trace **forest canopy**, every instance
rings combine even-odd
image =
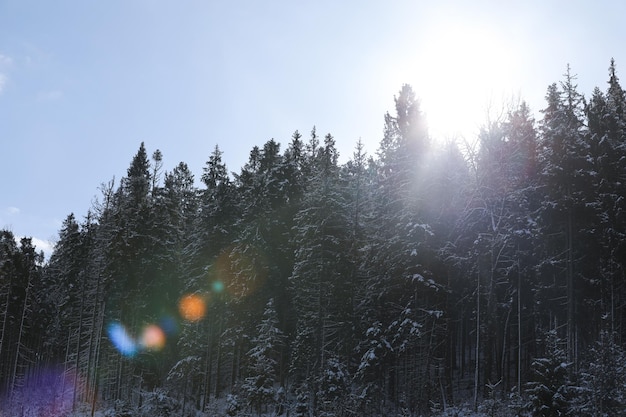
[[[569,66],[561,81],[548,86],[539,122],[523,101],[481,127],[477,147],[434,146],[417,94],[407,84],[396,94],[394,111],[383,116],[383,137],[375,155],[367,155],[360,140],[348,162],[340,163],[333,136],[295,131],[285,147],[273,139],[251,149],[247,164],[230,174],[216,145],[203,168],[199,187],[184,161],[166,172],[160,150],[150,153],[142,142],[123,179],[102,184],[99,197],[82,220],[70,213],[63,222],[53,254],[46,263],[28,237],[18,241],[9,229],[0,233],[0,405],[10,414],[39,411],[51,416],[106,411],[114,415],[264,415],[325,416],[434,415],[466,409],[481,415],[619,415],[626,406],[626,322],[626,98],[611,60],[607,89],[595,88],[588,99],[579,92]]]

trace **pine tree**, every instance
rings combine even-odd
[[[133,324],[134,320],[141,320],[141,316],[147,306],[144,295],[152,291],[151,278],[143,267],[149,258],[152,243],[149,234],[151,230],[152,214],[151,200],[149,194],[151,181],[150,166],[145,148],[142,142],[127,171],[127,176],[123,178],[114,198],[113,207],[114,235],[109,243],[108,253],[109,269],[108,273],[117,279],[112,283],[115,292],[113,309],[108,310],[120,312],[118,317],[110,317],[125,323]]]
[[[526,393],[529,399],[528,406],[533,416],[540,417],[556,417],[568,414],[572,393],[572,387],[569,375],[569,368],[571,363],[567,362],[567,351],[562,347],[563,341],[557,337],[555,331],[550,331],[546,336],[545,356],[535,358],[531,366],[532,374],[526,388]]]
[[[94,355],[94,339],[99,328],[99,308],[98,295],[99,275],[92,260],[94,227],[90,219],[82,227],[77,223],[74,215],[70,214],[64,222],[59,234],[59,239],[46,269],[46,277],[49,288],[48,301],[57,306],[54,327],[50,328],[50,338],[55,345],[66,348],[57,354],[65,363],[65,373],[74,375],[72,381],[63,381],[62,386],[72,386],[72,409],[75,410],[79,402],[85,401],[87,396],[92,394],[90,387],[78,385],[78,375],[82,374],[91,376],[95,371]]]
[[[256,412],[260,416],[263,409],[277,402],[277,392],[275,385],[278,381],[278,367],[280,356],[280,351],[284,343],[284,337],[282,332],[278,327],[278,319],[273,299],[270,299],[266,305],[261,323],[257,327],[257,335],[252,341],[252,346],[247,355],[249,361],[248,370],[248,375],[243,382],[242,389],[246,396],[248,403]]]
[[[570,73],[569,68],[560,90],[555,83],[548,88],[546,109],[540,126],[541,134],[540,152],[541,176],[540,181],[543,193],[543,198],[538,218],[540,238],[538,247],[541,251],[538,270],[542,282],[541,295],[546,301],[560,297],[565,300],[563,309],[547,302],[542,305],[555,307],[552,312],[560,322],[566,324],[567,355],[575,364],[580,347],[578,343],[585,335],[577,317],[583,314],[581,298],[590,275],[595,271],[595,258],[590,257],[592,247],[585,245],[593,243],[592,233],[597,217],[597,210],[589,145],[585,138],[582,110],[583,98],[577,91],[574,82],[575,77]]]
[[[467,261],[462,253],[467,244],[463,236],[460,236],[460,225],[471,194],[470,183],[470,173],[467,161],[454,141],[449,141],[433,153],[428,163],[428,180],[427,193],[429,197],[424,202],[424,218],[431,227],[432,234],[429,238],[430,245],[437,253],[438,262],[429,266],[433,273],[439,277],[439,281],[447,286],[445,305],[441,307],[445,313],[441,321],[445,331],[446,342],[436,354],[443,359],[443,371],[438,376],[440,386],[444,391],[445,396],[442,402],[452,403],[454,399],[452,381],[454,369],[460,368],[461,376],[466,371],[465,352],[467,338],[464,333],[474,304],[470,306],[468,302],[473,289],[467,274]]]
[[[193,221],[192,232],[193,237],[187,250],[191,261],[188,273],[188,291],[198,290],[211,283],[219,278],[214,270],[209,274],[210,267],[215,264],[217,257],[228,248],[233,239],[235,222],[238,215],[235,204],[236,197],[234,185],[229,177],[226,165],[222,162],[222,151],[216,146],[205,166],[201,180],[205,188],[199,192],[199,212],[196,216],[192,216]]]
[[[51,287],[50,299],[58,306],[54,323],[50,336],[59,338],[56,344],[62,346],[69,336],[67,331],[72,328],[69,321],[76,315],[80,298],[80,274],[84,268],[85,258],[85,252],[81,244],[82,237],[77,223],[74,214],[70,214],[63,222],[54,251],[46,268],[46,275]]]
[[[239,213],[235,210],[236,197],[234,185],[228,174],[227,168],[222,159],[222,151],[216,146],[206,162],[201,179],[204,188],[200,190],[183,188],[188,195],[184,201],[193,201],[193,205],[184,208],[186,204],[179,207],[189,214],[187,227],[188,233],[187,242],[182,254],[183,280],[178,296],[182,297],[189,293],[205,296],[208,302],[206,318],[200,322],[187,322],[182,325],[178,346],[182,356],[188,358],[197,357],[202,358],[201,372],[202,378],[192,390],[197,389],[200,400],[200,409],[207,409],[211,395],[219,395],[223,378],[221,370],[223,358],[221,352],[222,334],[224,330],[225,311],[222,290],[228,282],[224,266],[227,261],[229,247],[235,234],[235,222]]]
[[[103,269],[106,303],[105,321],[111,323],[120,323],[132,334],[139,334],[146,324],[156,319],[155,309],[161,301],[150,297],[157,295],[160,297],[163,288],[162,275],[157,273],[159,257],[163,252],[163,240],[158,238],[161,230],[158,217],[161,191],[156,188],[151,192],[152,179],[150,165],[143,142],[133,158],[127,171],[127,176],[122,179],[118,188],[110,197],[105,221],[100,222],[107,237],[103,251],[104,262]],[[103,353],[104,368],[108,371],[102,389],[115,400],[132,408],[138,407],[141,389],[151,388],[159,378],[157,366],[151,356],[145,352],[140,352],[135,361],[128,361],[123,354],[109,344],[107,351]]]
[[[622,244],[626,235],[625,219],[623,215],[625,209],[623,196],[625,191],[623,178],[625,155],[624,138],[626,123],[623,112],[625,100],[624,93],[617,78],[615,64],[612,59],[609,71],[609,88],[605,95],[596,87],[586,109],[588,124],[588,138],[595,176],[594,183],[597,195],[598,233],[594,242],[595,250],[594,256],[598,259],[596,269],[597,273],[596,290],[590,295],[598,309],[595,313],[596,318],[607,314],[610,318],[612,331],[618,331],[624,312],[624,287],[622,278],[624,269],[624,248]],[[603,323],[595,320],[594,326],[596,333]]]
[[[350,235],[346,204],[339,186],[338,156],[332,136],[327,135],[324,140],[324,146],[320,147],[312,171],[311,187],[303,199],[300,211],[296,214],[294,244],[297,248],[293,270],[290,280],[290,287],[297,319],[295,338],[292,353],[292,371],[297,384],[308,382],[309,391],[308,395],[316,408],[318,390],[316,384],[329,357],[336,356],[347,359],[351,348],[348,344],[350,340],[352,315],[350,308],[352,267],[346,252]]]
[[[48,322],[47,317],[41,314],[45,309],[38,291],[42,286],[42,273],[43,253],[36,251],[31,238],[21,238],[19,247],[12,232],[1,230],[0,235],[0,271],[3,284],[8,285],[5,291],[6,303],[1,318],[0,351],[0,404],[6,409],[15,414],[28,400],[28,384],[32,383],[31,376],[39,371],[41,365],[37,359],[37,352],[42,346],[42,340],[40,336]]]
[[[474,164],[476,168],[460,226],[461,240],[457,241],[451,259],[463,266],[464,275],[468,270],[475,281],[474,289],[459,282],[465,289],[460,295],[467,300],[472,299],[472,303],[464,302],[464,309],[475,312],[475,407],[478,400],[479,393],[489,395],[488,384],[496,384],[504,390],[508,390],[511,360],[509,351],[510,335],[514,328],[513,316],[520,315],[520,266],[532,248],[535,224],[532,220],[536,162],[536,135],[526,106],[522,103],[519,107],[511,111],[506,120],[492,122],[481,130],[479,151]],[[518,316],[517,325],[521,322]]]
[[[332,356],[327,358],[322,372],[319,376],[316,384],[319,388],[317,396],[319,403],[319,415],[325,417],[343,416],[349,413],[351,409],[351,396],[350,398],[351,379],[347,367],[342,360]]]
[[[575,394],[572,406],[573,413],[580,416],[616,416],[624,414],[626,403],[626,371],[624,367],[626,352],[616,341],[615,335],[603,330],[599,339],[591,348],[585,365],[579,374],[579,379],[573,390]]]
[[[386,370],[386,375],[379,375],[377,379],[382,386],[377,390],[397,402],[403,395],[409,403],[418,404],[425,410],[430,399],[431,391],[429,384],[434,345],[441,329],[436,323],[440,317],[441,300],[440,291],[443,287],[433,279],[431,268],[437,261],[437,257],[429,243],[432,236],[431,226],[425,221],[426,178],[424,171],[429,152],[429,139],[424,116],[411,88],[405,85],[396,99],[396,116],[386,115],[384,135],[379,152],[376,191],[373,195],[371,221],[367,225],[367,235],[371,242],[364,251],[363,275],[367,277],[362,293],[359,297],[362,310],[358,313],[363,319],[359,329],[364,333],[375,323],[382,323],[384,330],[381,334],[395,353],[386,357],[389,362],[381,367]]]

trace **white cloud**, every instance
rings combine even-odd
[[[12,206],[8,206],[4,211],[7,215],[11,215],[11,216],[20,214],[21,210],[19,208]]]
[[[45,260],[49,260],[54,248],[55,243],[49,240],[45,240],[34,237],[30,237],[33,245],[37,253],[43,251]],[[24,236],[15,236],[15,239],[18,244]]]
[[[1,95],[3,91],[6,84],[7,78],[5,74],[0,73],[0,93]]]
[[[49,259],[53,251],[55,243],[48,240],[44,240],[34,237],[33,236],[32,241],[33,245],[37,248],[37,252],[42,251],[44,252],[45,259]]]

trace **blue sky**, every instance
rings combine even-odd
[[[184,160],[199,180],[204,164],[217,143],[230,170],[237,172],[246,161],[251,148],[273,138],[286,146],[296,128],[306,136],[314,124],[320,134],[333,133],[344,162],[349,158],[359,137],[369,153],[374,155],[382,135],[384,112],[393,110],[393,97],[404,83],[412,84],[431,122],[431,130],[436,139],[458,134],[470,140],[487,115],[515,96],[526,100],[534,111],[541,110],[547,85],[561,80],[568,62],[578,77],[579,90],[588,97],[595,85],[605,89],[610,58],[616,58],[618,75],[626,74],[625,26],[626,6],[621,1],[384,1],[193,1],[169,2],[153,0],[60,1],[0,0],[0,228],[9,228],[18,236],[33,236],[41,250],[55,240],[62,220],[73,211],[82,220],[103,182],[123,177],[142,140],[150,153],[159,148],[163,152],[166,171]]]

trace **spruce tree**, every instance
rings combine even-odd
[[[247,355],[249,362],[247,376],[243,382],[242,389],[251,408],[260,416],[263,409],[277,402],[277,390],[275,385],[278,381],[278,367],[281,349],[285,341],[282,331],[278,327],[278,318],[272,298],[266,304],[261,323],[257,327],[257,334],[252,341],[252,346]]]
[[[583,98],[578,92],[574,83],[575,77],[570,73],[569,69],[559,88],[555,83],[548,88],[546,109],[540,127],[541,134],[540,151],[541,176],[540,181],[543,197],[537,222],[539,227],[540,239],[537,246],[540,251],[538,271],[541,282],[540,295],[545,301],[542,305],[551,307],[559,322],[566,324],[567,357],[575,362],[580,348],[578,343],[586,337],[585,329],[581,327],[582,321],[578,320],[584,312],[581,300],[589,279],[596,269],[595,262],[596,258],[592,256],[593,231],[597,218],[596,194],[593,185],[594,176],[589,144],[585,139],[583,112]],[[565,300],[564,309],[547,301],[561,296]]]
[[[625,191],[623,177],[626,152],[624,139],[626,120],[623,115],[625,100],[624,93],[619,83],[613,59],[609,71],[609,87],[606,94],[596,87],[586,109],[586,115],[588,122],[588,138],[595,176],[594,183],[597,195],[598,233],[594,239],[597,277],[595,292],[589,295],[598,309],[594,316],[610,316],[611,331],[623,335],[623,330],[619,330],[624,312],[624,287],[622,278],[624,269],[624,247],[622,243],[626,234],[626,223],[623,214],[626,208],[623,196]],[[595,320],[594,327],[595,333],[603,326],[602,322]]]
[[[303,199],[300,211],[296,214],[294,231],[295,261],[290,279],[290,287],[297,319],[295,338],[292,353],[292,372],[298,385],[308,381],[309,396],[316,404],[317,383],[328,358],[332,355],[347,359],[350,351],[349,341],[351,332],[350,289],[351,267],[347,251],[350,234],[346,203],[339,187],[338,155],[333,137],[327,134],[313,166],[310,188]]]
[[[616,340],[616,335],[606,331],[602,331],[599,340],[591,346],[588,352],[586,364],[581,369],[576,385],[572,389],[575,396],[572,402],[572,413],[581,416],[616,416],[623,415],[626,404],[626,370],[624,365],[626,358],[626,353]]]
[[[487,384],[502,381],[501,388],[507,390],[512,382],[505,377],[510,374],[507,355],[510,334],[520,322],[521,282],[520,270],[532,247],[534,232],[534,224],[532,220],[536,162],[536,135],[526,106],[522,103],[518,108],[512,109],[505,120],[492,122],[483,128],[479,136],[480,147],[475,164],[476,170],[460,225],[462,238],[457,243],[455,252],[461,256],[457,259],[465,272],[469,271],[475,283],[474,288],[461,284],[465,288],[464,293],[473,301],[463,306],[469,311],[475,310],[476,347],[475,366],[475,396],[487,394]],[[518,315],[517,324],[510,319]],[[484,391],[478,387],[485,387]]]
[[[571,363],[567,361],[567,355],[563,340],[558,338],[555,331],[551,330],[545,335],[545,355],[535,358],[532,363],[530,379],[526,386],[526,394],[529,400],[528,407],[533,417],[555,417],[569,414],[570,409],[570,402],[573,394],[572,385],[569,374],[569,370]]]
[[[362,274],[367,277],[359,314],[364,319],[359,328],[365,333],[377,322],[381,322],[384,330],[381,334],[393,350],[394,355],[386,355],[385,374],[378,376],[379,384],[390,384],[385,388],[379,386],[379,393],[387,389],[391,400],[406,396],[408,402],[425,407],[431,397],[430,374],[434,343],[441,336],[439,327],[435,324],[440,317],[442,283],[435,281],[430,267],[437,262],[437,257],[429,243],[432,236],[432,229],[425,219],[426,177],[424,171],[429,153],[430,140],[427,131],[425,118],[411,88],[405,84],[396,100],[396,116],[386,114],[383,140],[381,142],[377,164],[378,170],[376,191],[373,195],[371,220],[367,225],[367,233],[371,242],[364,253],[365,261]]]

